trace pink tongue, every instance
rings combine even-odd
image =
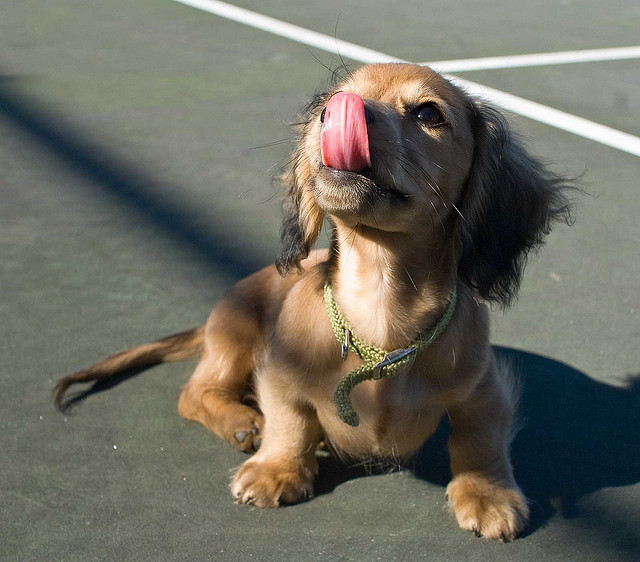
[[[325,109],[325,115],[321,131],[321,145],[323,165],[340,170],[353,171],[359,171],[371,165],[368,138],[363,99],[357,95],[346,93],[338,93],[331,97]]]

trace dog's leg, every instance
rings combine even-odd
[[[449,410],[452,432],[448,443],[453,477],[447,488],[448,500],[460,527],[486,538],[507,541],[514,539],[527,522],[528,506],[514,479],[508,454],[512,418],[514,409],[513,386],[507,377],[501,376],[494,362],[483,381],[466,402]]]
[[[320,427],[315,412],[308,406],[293,402],[287,395],[287,389],[282,387],[277,380],[270,379],[267,373],[262,373],[258,382],[258,391],[261,407],[265,415],[265,423],[263,440],[260,451],[239,468],[231,483],[231,491],[234,498],[238,503],[252,504],[262,508],[276,507],[282,503],[292,503],[303,497],[311,495],[314,476],[317,471],[317,463],[315,451],[320,439]]]
[[[260,318],[260,305],[264,296],[261,290],[260,277],[255,276],[240,284],[216,305],[205,327],[204,348],[201,359],[193,375],[183,389],[178,405],[179,414],[187,419],[198,422],[235,447],[247,452],[257,450],[260,444],[263,417],[260,412],[244,403],[251,390],[251,379],[254,368],[255,357],[262,342]]]
[[[178,410],[181,416],[189,420],[198,422],[233,446],[246,452],[252,452],[260,446],[261,433],[263,422],[263,415],[254,408],[242,403],[242,399],[247,391],[251,372],[240,369],[241,363],[225,358],[223,366],[217,357],[204,356],[197,367],[190,381],[183,389],[178,404]]]

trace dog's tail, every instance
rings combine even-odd
[[[203,348],[204,336],[204,325],[196,328],[166,337],[157,341],[145,344],[111,356],[86,369],[74,373],[59,380],[52,391],[54,402],[59,410],[64,411],[65,407],[65,395],[69,387],[74,384],[95,381],[104,381],[118,375],[137,369],[147,368],[161,363],[185,360],[201,352]]]

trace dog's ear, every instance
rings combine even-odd
[[[281,275],[285,275],[293,270],[299,270],[301,260],[308,256],[310,250],[316,240],[323,223],[324,215],[315,200],[312,193],[312,179],[309,160],[305,153],[304,146],[304,129],[291,162],[279,179],[287,189],[283,205],[283,223],[281,229],[282,250],[275,263],[278,271]]]
[[[519,139],[511,133],[499,112],[476,101],[473,105],[473,123],[475,143],[474,159],[460,210],[463,218],[460,222],[461,254],[458,272],[459,277],[476,291],[480,297],[507,307],[516,295],[529,252],[542,244],[544,237],[550,230],[554,222],[561,220],[571,223],[570,206],[566,193],[572,186],[571,181],[552,173],[539,161],[528,153]]]

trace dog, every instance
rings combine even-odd
[[[286,189],[281,254],[275,263],[236,283],[218,303],[204,326],[120,353],[58,382],[53,391],[56,404],[63,409],[67,389],[74,383],[103,380],[124,372],[200,354],[200,361],[180,396],[178,410],[185,419],[196,421],[235,447],[254,454],[235,472],[230,488],[236,502],[266,508],[297,501],[311,494],[317,468],[316,451],[321,441],[342,458],[410,457],[435,430],[446,414],[452,430],[448,443],[452,477],[445,494],[460,527],[488,539],[513,540],[526,527],[528,503],[514,480],[508,452],[516,398],[512,374],[495,360],[489,341],[488,305],[507,306],[515,299],[528,254],[539,246],[556,221],[570,221],[569,180],[550,172],[513,136],[500,113],[425,66],[395,63],[366,65],[315,97],[303,113],[292,161],[281,177]],[[331,227],[330,249],[312,250],[325,219]]]

